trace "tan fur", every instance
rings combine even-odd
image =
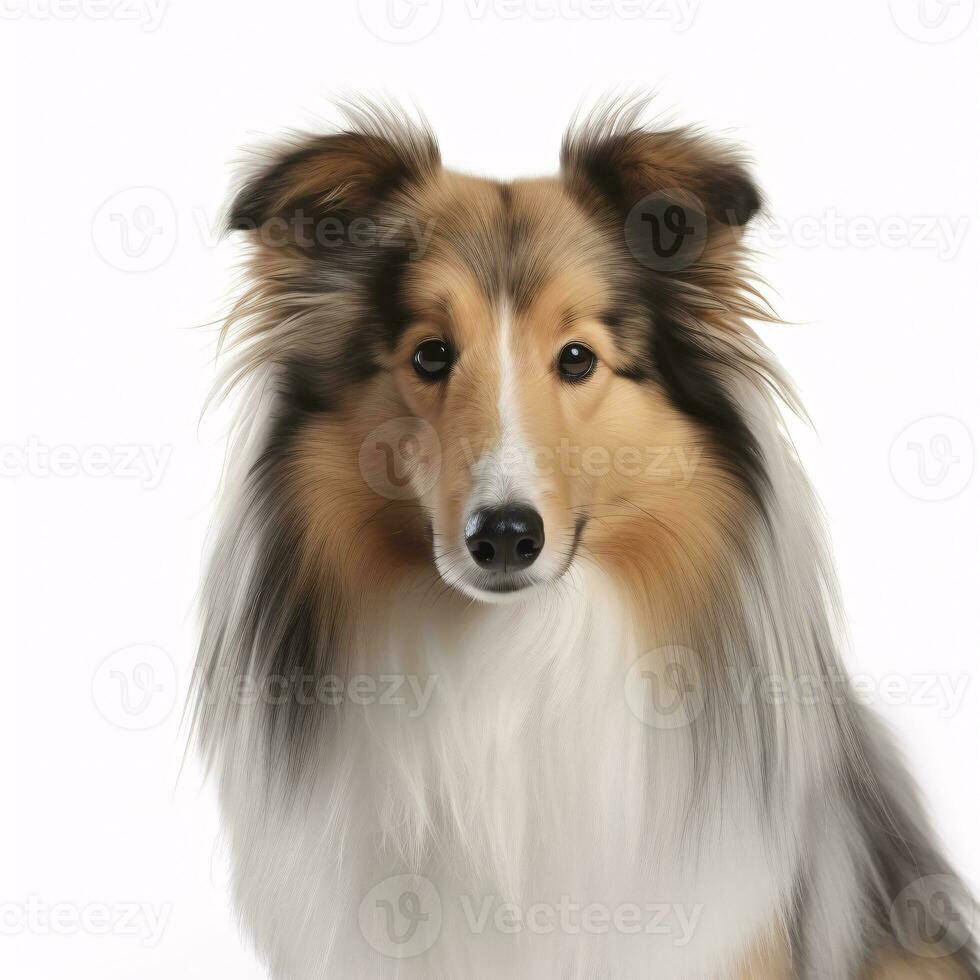
[[[919,957],[912,955],[900,956],[892,953],[881,962],[871,967],[865,975],[863,980],[968,980],[968,975],[950,957],[938,958]]]
[[[883,959],[863,972],[861,980],[966,980],[967,974],[949,958],[931,958],[908,955],[887,954]],[[747,959],[740,969],[735,980],[794,980],[788,945],[783,940],[775,940],[760,945]]]
[[[783,939],[773,939],[761,943],[754,949],[741,966],[734,980],[794,980],[788,945]]]
[[[561,177],[502,183],[444,171],[428,134],[395,127],[391,141],[382,133],[389,118],[370,119],[358,130],[295,144],[254,189],[243,188],[241,212],[254,223],[247,290],[225,327],[236,356],[223,383],[227,389],[250,377],[279,382],[299,362],[328,390],[310,397],[298,382],[300,408],[276,404],[293,425],[280,441],[271,491],[282,526],[295,530],[297,590],[315,596],[339,621],[381,618],[385,597],[416,588],[460,604],[471,601],[453,578],[459,568],[473,569],[462,535],[475,484],[474,464],[502,441],[502,376],[510,373],[521,441],[533,453],[535,505],[543,517],[546,546],[534,569],[551,568],[541,588],[562,588],[563,559],[595,564],[618,585],[647,640],[684,644],[689,638],[665,634],[663,626],[694,631],[723,617],[699,615],[703,607],[733,599],[721,589],[751,527],[751,487],[720,445],[725,421],[693,421],[690,390],[664,383],[672,356],[660,357],[662,309],[712,374],[720,364],[733,388],[752,379],[786,394],[746,320],[767,318],[744,265],[738,222],[725,219],[724,185],[740,167],[738,156],[693,133],[624,131],[617,113],[566,148]],[[650,193],[679,191],[696,198],[709,215],[703,249],[689,265],[636,288],[621,213]],[[395,288],[378,271],[385,257],[348,242],[343,266],[300,237],[289,222],[307,209],[318,218],[375,221],[389,228],[428,228],[432,236],[415,242]],[[439,474],[416,498],[394,499],[372,486],[362,452],[390,424],[434,435]],[[768,938],[731,969],[738,980],[793,980],[788,943]],[[889,955],[860,980],[959,980],[967,975],[945,962]],[[447,341],[459,355],[445,383],[426,383],[414,370],[412,356],[422,340]],[[581,385],[560,379],[557,354],[571,340],[587,345],[598,357],[598,369]],[[612,158],[599,166],[618,171],[619,187],[600,187],[587,159],[597,143],[609,143]],[[425,469],[422,455],[400,460],[415,478]],[[287,231],[270,240],[266,224],[286,221]],[[400,304],[389,325],[384,300]],[[690,651],[719,648],[710,642],[689,644]]]
[[[736,525],[743,503],[739,490],[714,461],[706,436],[658,391],[615,375],[629,355],[598,317],[611,303],[595,232],[555,179],[515,183],[514,207],[530,233],[522,261],[536,287],[525,310],[513,311],[512,341],[526,438],[538,456],[547,541],[570,543],[577,513],[590,514],[580,552],[621,578],[638,598],[649,593],[651,580],[663,582],[662,595],[708,589],[703,570],[714,568],[724,547],[725,528]],[[322,551],[313,562],[343,558],[350,582],[377,582],[379,568],[390,574],[429,561],[423,542],[423,514],[406,501],[389,501],[365,492],[357,461],[360,444],[369,433],[388,419],[417,415],[435,428],[442,454],[437,529],[459,527],[471,480],[469,466],[498,439],[498,333],[504,310],[479,279],[493,266],[507,266],[499,230],[503,216],[499,184],[444,172],[413,195],[415,207],[435,217],[435,236],[429,249],[412,268],[406,291],[417,317],[385,360],[390,372],[370,381],[333,414],[308,426],[301,436],[295,463],[296,495],[311,533],[304,538]],[[410,363],[416,344],[434,335],[451,341],[461,352],[450,387],[420,382]],[[562,383],[553,368],[558,350],[573,339],[584,342],[598,354],[601,366],[586,385]],[[261,258],[267,269],[280,255]]]
[[[627,319],[615,336],[602,319],[619,302],[622,230],[597,221],[571,153],[562,177],[500,183],[444,170],[428,132],[403,128],[393,145],[377,125],[396,122],[388,113],[378,120],[353,110],[356,131],[312,139],[279,165],[268,196],[267,213],[286,217],[310,200],[371,214],[371,189],[405,166],[415,177],[385,204],[385,222],[431,226],[432,236],[411,260],[402,285],[413,319],[394,349],[374,348],[374,358],[386,368],[328,417],[309,421],[292,456],[293,492],[307,528],[311,564],[356,556],[346,568],[353,583],[416,565],[429,523],[435,531],[434,549],[460,547],[448,534],[462,523],[473,463],[498,439],[499,337],[501,317],[513,316],[511,343],[525,440],[542,461],[540,506],[550,547],[571,544],[578,515],[588,514],[579,553],[621,579],[642,606],[647,595],[710,595],[712,575],[743,525],[744,489],[720,466],[708,435],[677,408],[658,386],[638,385],[616,374],[642,357],[647,327],[630,309],[617,311]],[[274,358],[342,355],[361,297],[316,306],[299,288],[315,271],[304,249],[257,237],[250,270],[255,286],[233,313],[239,356],[228,385]],[[677,278],[711,345],[737,347],[742,362],[753,363],[753,338],[741,318],[760,315],[741,265],[737,231],[712,220],[703,258]],[[366,493],[356,463],[362,441],[386,420],[410,416],[424,419],[436,432],[442,457],[437,499],[418,507]],[[672,132],[635,134],[620,140],[618,154],[626,194],[681,186],[706,200],[712,175],[738,159],[701,136]],[[450,385],[425,385],[414,373],[410,361],[416,344],[432,336],[447,340],[461,352]],[[562,384],[554,367],[558,350],[572,339],[588,344],[599,356],[600,368],[585,386]],[[509,228],[522,230],[513,247]]]

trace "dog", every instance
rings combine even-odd
[[[204,597],[194,705],[194,730],[217,789],[232,856],[234,906],[272,978],[664,978],[668,980],[979,978],[971,899],[934,842],[924,810],[886,731],[841,681],[839,597],[817,506],[783,424],[797,397],[751,324],[775,318],[749,268],[744,231],[764,204],[742,153],[698,130],[648,125],[643,99],[608,101],[573,123],[562,145],[559,176],[501,182],[446,170],[428,125],[389,104],[350,102],[342,128],[261,149],[232,201],[228,222],[247,245],[244,286],[224,326],[226,368],[218,387],[242,398]]]

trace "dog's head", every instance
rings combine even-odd
[[[231,227],[246,231],[252,242],[251,287],[236,309],[244,368],[265,366],[278,393],[273,428],[254,476],[280,497],[310,563],[328,562],[353,581],[377,582],[396,569],[428,567],[464,594],[489,601],[559,580],[578,559],[625,571],[652,564],[664,571],[707,566],[727,531],[764,495],[766,479],[758,448],[738,402],[737,379],[753,371],[753,342],[741,319],[756,314],[741,266],[739,233],[761,204],[743,164],[732,151],[688,130],[650,131],[636,124],[636,113],[621,108],[595,115],[568,135],[558,177],[503,183],[444,170],[429,131],[380,110],[356,111],[348,132],[298,140],[249,179],[232,204]]]

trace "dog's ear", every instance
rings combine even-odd
[[[316,224],[327,218],[339,216],[348,220],[359,215],[369,215],[396,191],[436,170],[440,162],[438,147],[428,129],[392,126],[389,133],[378,128],[367,132],[352,131],[294,139],[288,147],[267,155],[264,165],[247,180],[234,197],[228,217],[229,230],[260,231],[274,227],[277,237],[295,244],[307,243]]]
[[[625,214],[645,197],[679,191],[700,204],[706,217],[719,224],[738,228],[748,223],[761,207],[761,197],[743,161],[735,151],[699,134],[681,129],[658,132],[635,129],[619,132],[603,131],[602,125],[592,125],[567,135],[562,148],[562,170],[567,186],[581,198],[595,202],[599,199]]]

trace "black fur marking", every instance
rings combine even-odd
[[[289,154],[260,175],[246,184],[236,195],[231,208],[228,224],[229,230],[255,230],[273,215],[272,202],[288,188],[291,172],[324,151],[320,141]]]
[[[352,145],[360,141],[367,143],[370,139],[357,134],[343,133],[318,137],[308,145],[285,156],[245,185],[236,195],[229,216],[228,230],[254,230],[279,214],[275,204],[286,197],[296,172],[311,161],[334,152],[350,154]],[[359,196],[364,200],[382,201],[406,184],[415,175],[410,165],[397,154],[392,154],[390,163],[363,170],[358,176],[360,181]],[[293,201],[287,206],[289,211],[300,210],[317,220],[330,213],[310,198]],[[376,163],[380,155],[374,152],[372,158]],[[325,193],[332,188],[324,188]]]
[[[280,398],[279,419],[272,433],[278,438],[298,430],[308,416],[332,411],[337,407],[339,395],[350,386],[368,380],[382,369],[373,356],[372,346],[367,338],[355,332],[348,338],[339,354],[327,360],[310,357],[295,356],[280,364],[276,385]]]
[[[620,162],[623,140],[622,135],[579,149],[574,155],[574,164],[571,155],[567,148],[563,149],[562,158],[563,168],[571,164],[610,205],[615,210],[625,215],[633,202],[629,201],[624,191],[622,172]]]
[[[653,373],[647,368],[639,364],[630,364],[615,370],[616,375],[625,379],[637,382],[645,382],[653,380]]]
[[[306,381],[295,367],[284,374],[282,407],[271,428],[264,449],[248,475],[254,496],[252,508],[261,532],[260,560],[249,582],[248,612],[237,626],[241,650],[251,651],[251,661],[238,667],[258,687],[258,708],[266,713],[268,763],[278,766],[284,751],[290,764],[297,762],[309,736],[320,722],[334,718],[336,705],[315,696],[316,678],[336,672],[339,663],[341,624],[333,587],[321,580],[314,591],[301,573],[302,526],[288,501],[285,472],[295,447],[295,440],[310,412],[323,409],[304,387]]]
[[[671,316],[670,307],[652,303],[651,308],[650,346],[654,370],[678,409],[705,426],[712,434],[730,471],[742,479],[759,507],[763,509],[769,486],[769,481],[760,447],[719,377],[714,355],[704,348],[693,333],[685,329]]]
[[[562,165],[572,191],[622,249],[621,256],[632,284],[624,291],[634,304],[638,298],[647,321],[646,341],[650,364],[631,364],[616,371],[619,375],[642,383],[655,379],[663,384],[677,408],[703,425],[712,435],[728,468],[742,480],[762,511],[769,483],[760,447],[721,379],[728,365],[719,363],[719,355],[708,349],[694,331],[683,326],[683,300],[673,286],[675,276],[679,282],[691,273],[682,268],[673,273],[641,268],[626,251],[626,217],[644,191],[628,185],[627,140],[636,133],[614,135],[600,141],[566,142],[562,155]],[[690,191],[704,198],[708,213],[714,221],[739,226],[752,218],[762,201],[749,175],[736,162],[717,162],[706,156],[692,178]],[[614,310],[604,320],[618,333],[623,320]],[[595,195],[607,207],[596,214]],[[651,185],[645,192],[654,193],[658,189]]]
[[[303,416],[327,411],[331,406],[330,393],[324,384],[325,367],[316,361],[296,358],[283,365],[278,383],[281,393],[285,412],[292,418],[296,420]],[[291,431],[293,426],[286,427]]]
[[[762,206],[761,196],[753,181],[743,170],[735,166],[714,166],[705,171],[703,189],[711,217],[722,224],[741,226],[749,222]]]
[[[622,314],[616,311],[608,311],[600,317],[600,321],[613,332],[617,333],[622,330],[624,318]]]
[[[752,178],[739,164],[732,162],[713,162],[706,160],[701,171],[693,175],[691,185],[688,190],[704,201],[708,215],[721,224],[736,226],[746,225],[762,206],[761,196]],[[612,136],[603,142],[577,148],[574,154],[566,147],[562,155],[563,169],[569,168],[585,179],[590,187],[619,215],[624,217],[643,195],[628,191],[623,163],[626,135]],[[656,193],[659,188],[650,185],[646,193]]]
[[[411,260],[406,249],[386,246],[382,251],[369,276],[367,288],[368,298],[377,318],[376,327],[380,329],[383,339],[390,349],[396,345],[401,335],[411,321],[412,313],[404,299],[404,279]]]

